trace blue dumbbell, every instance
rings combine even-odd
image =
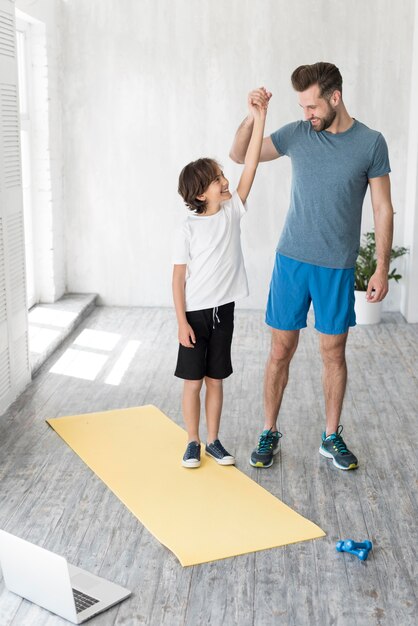
[[[344,543],[346,548],[351,550],[354,549],[360,549],[369,551],[372,547],[372,543],[368,540],[367,540],[363,542],[356,542],[352,540],[346,540]]]
[[[361,543],[350,540],[344,541],[338,541],[336,545],[337,551],[342,552],[346,552],[357,556],[360,560],[364,561],[367,559],[369,552],[372,547],[372,543],[370,541],[366,541]]]

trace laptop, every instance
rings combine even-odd
[[[0,529],[0,562],[6,587],[11,591],[62,617],[75,624],[79,624],[125,599],[131,594],[129,590],[67,563],[65,558],[4,531]]]

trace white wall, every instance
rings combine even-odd
[[[245,115],[246,94],[253,86],[266,85],[273,93],[267,126],[268,132],[301,116],[290,82],[290,74],[297,65],[322,60],[336,62],[344,77],[344,98],[350,114],[384,133],[390,148],[393,194],[396,216],[395,243],[402,244],[413,28],[413,0],[395,3],[390,0],[318,0],[314,4],[306,0],[263,0],[257,3],[250,0],[123,0],[63,0],[63,111],[68,290],[80,292],[98,291],[103,303],[126,305],[171,305],[170,234],[184,211],[176,191],[178,174],[184,163],[201,156],[213,156],[221,160],[232,183],[236,184],[240,169],[227,156],[236,127]],[[240,304],[245,307],[264,308],[274,251],[288,204],[291,166],[286,159],[261,165],[250,200],[251,209],[243,224],[243,243],[252,295]],[[399,309],[400,291],[393,288],[386,306]],[[369,201],[366,206],[363,231],[372,225]]]

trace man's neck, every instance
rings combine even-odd
[[[344,106],[342,106],[331,125],[325,130],[330,133],[335,134],[341,133],[346,131],[354,124],[354,120],[348,113]]]

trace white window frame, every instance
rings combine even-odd
[[[33,108],[32,101],[32,65],[30,57],[31,53],[31,22],[19,16],[16,20],[17,48],[20,99],[19,97],[21,139],[22,177],[22,183],[24,214],[25,234],[26,268],[27,304],[29,309],[38,302],[38,291],[36,287],[35,256],[34,251],[33,208],[33,192],[32,188],[33,172],[32,164],[33,152],[31,113]],[[23,56],[19,55],[19,35],[24,37]],[[22,94],[24,94],[26,107],[23,112],[21,107]]]
[[[0,0],[0,184],[0,315],[0,413],[3,413],[14,399],[21,393],[30,380],[30,372],[28,342],[28,327],[25,272],[25,254],[20,156],[20,125],[17,77],[16,43],[14,3],[9,0]]]

